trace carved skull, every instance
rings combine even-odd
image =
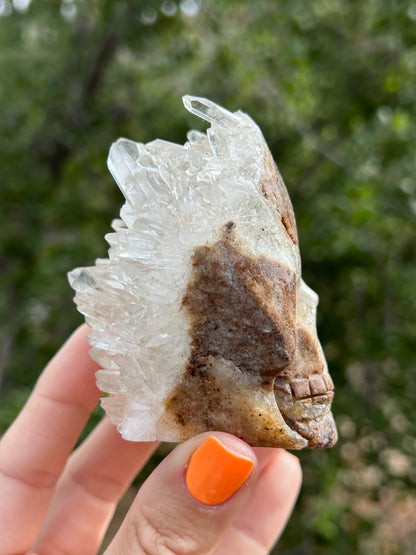
[[[92,329],[93,356],[104,366],[97,374],[98,386],[111,394],[102,403],[125,438],[134,440],[159,439],[179,441],[206,430],[228,431],[257,446],[278,446],[292,449],[330,447],[338,440],[331,409],[333,386],[315,328],[317,296],[302,280],[295,218],[289,196],[259,128],[242,112],[233,114],[204,99],[185,97],[186,108],[213,124],[206,134],[192,131],[185,148],[158,141],[144,145],[121,139],[110,150],[109,166],[127,199],[121,214],[124,221],[116,224],[108,261],[99,261],[95,267],[75,270],[69,278],[77,293],[76,300]],[[158,239],[152,248],[145,247],[153,233]],[[105,291],[113,302],[105,301]]]

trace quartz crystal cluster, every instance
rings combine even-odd
[[[113,232],[105,236],[110,246],[107,259],[97,259],[95,266],[75,269],[68,275],[78,308],[93,331],[88,337],[92,346],[91,355],[103,367],[96,374],[98,387],[107,394],[101,404],[124,438],[135,441],[155,440],[180,441],[205,430],[223,430],[238,436],[255,446],[279,446],[287,448],[330,447],[338,438],[331,410],[333,386],[316,332],[317,295],[301,280],[301,265],[295,219],[288,193],[258,126],[243,111],[232,113],[204,98],[183,97],[185,108],[210,123],[206,133],[191,130],[183,146],[158,139],[145,145],[121,137],[111,147],[107,164],[126,200],[117,219],[112,222]]]

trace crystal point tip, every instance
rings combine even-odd
[[[237,127],[239,120],[233,113],[217,105],[213,102],[205,98],[188,95],[184,95],[182,99],[185,107],[188,111],[212,124],[212,122],[229,129]]]

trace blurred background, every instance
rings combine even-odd
[[[0,0],[0,371],[0,424],[3,432],[21,408],[47,360],[82,319],[75,308],[65,273],[76,266],[92,265],[96,257],[106,257],[107,246],[103,238],[123,201],[105,165],[110,142],[122,135],[144,143],[158,137],[183,144],[187,130],[202,123],[184,110],[180,96],[187,93],[207,97],[232,110],[243,109],[260,125],[282,173],[293,202],[297,218],[305,281],[319,293],[318,330],[336,386],[334,409],[340,435],[339,444],[331,450],[299,452],[304,471],[304,487],[295,511],[277,550],[282,554],[413,554],[416,543],[416,438],[415,434],[416,258],[416,3],[409,0],[293,0],[289,2],[218,0],[145,1],[105,0]],[[156,454],[147,471],[165,454],[166,445]],[[98,408],[89,425],[102,415]]]

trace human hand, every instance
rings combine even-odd
[[[88,328],[82,325],[69,339],[45,369],[23,410],[0,442],[0,555],[14,555],[26,553],[90,555],[97,552],[118,501],[134,477],[157,447],[157,442],[128,442],[123,440],[108,419],[104,418],[86,440],[71,454],[73,448],[101,394],[96,387],[94,374],[98,367],[88,354],[90,347],[86,340]],[[233,554],[256,555],[268,553],[283,529],[295,503],[301,483],[301,471],[297,458],[281,449],[251,448],[244,442],[230,434],[214,432],[198,435],[179,445],[168,455],[143,484],[118,532],[106,551],[106,555],[137,554]],[[211,457],[202,456],[202,467],[197,454],[190,463],[191,457],[202,444],[199,454],[206,450]],[[215,474],[204,463],[216,456]],[[227,488],[234,479],[236,491],[231,494]]]

